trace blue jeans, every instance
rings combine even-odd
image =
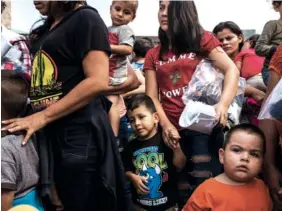
[[[267,67],[263,67],[261,72],[262,74],[263,80],[265,85],[267,86],[267,85],[269,78],[269,69]]]
[[[180,198],[179,203],[180,211],[195,189],[203,182],[207,179],[218,175],[223,172],[223,168],[219,161],[218,154],[218,149],[222,146],[223,140],[223,133],[221,127],[214,127],[213,133],[210,135],[204,134],[199,132],[186,129],[180,132],[181,139],[180,142],[181,147],[186,157],[187,161],[186,165],[179,174],[179,192]]]

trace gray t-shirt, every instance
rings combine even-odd
[[[273,46],[275,47],[279,45],[282,41],[282,21],[280,20],[271,20],[265,24],[264,28],[255,46],[256,54],[260,56],[268,56]]]
[[[24,146],[21,144],[24,138],[22,135],[8,135],[1,138],[1,181],[2,189],[6,189],[10,190],[15,191],[15,199],[25,195],[27,193],[36,188],[39,178],[39,160],[38,156],[33,140],[29,140],[29,142]]]
[[[121,84],[126,81],[127,77],[127,57],[126,55],[122,55],[112,54],[110,58],[110,85],[117,85]],[[109,41],[111,45],[128,45],[132,47],[133,47],[135,38],[134,34],[131,28],[127,25],[122,25],[120,26],[114,26],[108,27],[109,37]]]

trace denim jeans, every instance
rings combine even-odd
[[[203,182],[207,179],[211,177],[217,176],[218,174],[222,173],[223,169],[219,161],[218,154],[218,149],[222,146],[223,140],[223,133],[221,127],[215,127],[211,135],[204,134],[199,132],[186,129],[180,132],[181,139],[180,141],[181,147],[186,157],[187,161],[186,165],[179,174],[179,189],[180,199],[178,203],[181,210],[195,189]]]
[[[269,78],[269,71],[268,67],[265,67],[265,65],[262,69],[261,73],[262,73],[263,80],[265,85],[267,86],[267,85]]]
[[[73,122],[69,124],[64,124],[64,127],[57,125],[56,132],[53,137],[54,169],[54,175],[55,185],[59,196],[64,206],[64,210],[71,211],[93,211],[104,210],[99,208],[99,202],[104,199],[100,198],[101,195],[100,188],[101,181],[99,179],[97,157],[97,148],[93,137],[92,124],[85,122],[83,123]]]

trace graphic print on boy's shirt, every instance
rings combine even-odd
[[[135,174],[144,177],[147,181],[146,186],[148,187],[149,191],[148,195],[139,195],[138,201],[142,204],[148,206],[152,206],[167,203],[167,197],[163,197],[164,195],[162,191],[160,191],[162,184],[168,180],[168,175],[165,171],[168,167],[166,162],[164,160],[164,153],[158,153],[160,147],[156,146],[144,148],[138,150],[133,153],[133,162],[136,170]]]
[[[124,164],[125,171],[131,171],[135,174],[144,177],[147,181],[147,183],[143,183],[149,188],[149,193],[146,195],[140,195],[132,185],[132,194],[133,202],[141,206],[147,210],[165,210],[176,205],[177,196],[176,173],[176,169],[173,164],[173,151],[165,145],[159,133],[150,139],[145,141],[141,141],[137,139],[133,140],[126,146],[122,156]]]

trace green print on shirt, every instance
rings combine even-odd
[[[179,67],[178,65],[174,66],[173,66],[171,70],[170,77],[169,75],[170,79],[174,85],[178,83],[177,82],[180,78],[181,80],[181,76],[180,72]]]

